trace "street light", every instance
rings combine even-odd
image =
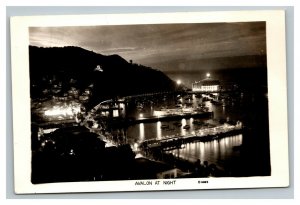
[[[182,89],[181,83],[182,85],[182,83],[180,79],[179,78],[176,82],[177,86],[176,85],[176,90],[179,91]]]
[[[208,79],[210,77],[210,73],[207,73],[206,76]]]

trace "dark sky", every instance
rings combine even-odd
[[[118,54],[128,61],[131,60],[136,63],[156,68],[167,72],[205,70],[220,69],[228,67],[255,67],[262,63],[260,58],[245,58],[242,56],[265,56],[266,52],[266,39],[265,22],[246,22],[244,23],[228,23],[184,24],[167,24],[145,25],[98,26],[57,27],[40,27],[30,28],[30,45],[45,47],[78,46],[105,55]]]

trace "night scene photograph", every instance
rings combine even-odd
[[[44,27],[29,27],[29,60],[31,123],[31,184],[67,182],[134,180],[198,178],[211,178],[271,176],[268,106],[268,91],[266,39],[266,22],[262,21],[255,22],[213,23],[190,23],[82,26]]]

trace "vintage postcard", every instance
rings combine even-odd
[[[49,16],[27,16],[11,18],[11,54],[13,93],[14,161],[15,193],[32,193],[95,192],[206,189],[281,187],[289,186],[286,76],[285,29],[284,11],[263,11],[167,13]]]

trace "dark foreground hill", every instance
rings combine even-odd
[[[42,98],[46,96],[50,97],[55,96],[66,96],[70,89],[77,89],[79,95],[87,88],[92,88],[92,98],[94,102],[100,99],[109,99],[118,96],[124,96],[152,92],[168,91],[175,89],[175,83],[162,72],[148,67],[136,64],[130,63],[121,57],[117,55],[106,56],[99,54],[77,47],[62,47],[44,48],[29,46],[31,95],[32,99]]]

